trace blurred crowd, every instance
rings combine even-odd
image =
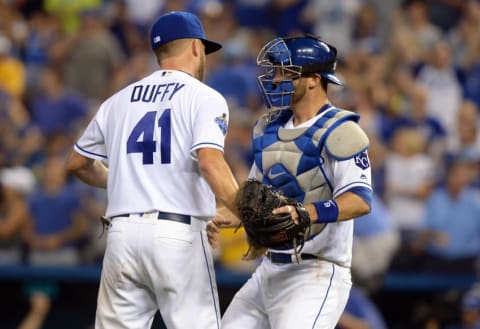
[[[200,15],[208,37],[224,44],[224,49],[208,57],[206,83],[221,92],[229,103],[231,115],[225,153],[239,182],[247,177],[252,158],[250,143],[252,125],[265,110],[256,79],[259,73],[255,57],[264,43],[276,36],[314,33],[339,49],[337,71],[346,83],[346,87],[330,86],[329,97],[334,105],[360,114],[362,126],[371,138],[370,156],[375,194],[372,213],[355,221],[353,272],[355,283],[369,291],[377,289],[388,271],[477,274],[480,250],[480,0],[175,0],[43,0],[0,0],[0,255],[0,264],[74,265],[101,262],[105,239],[97,239],[102,229],[98,218],[105,212],[105,191],[91,188],[69,177],[64,167],[65,159],[82,128],[109,95],[156,69],[147,38],[149,25],[158,14],[173,10],[187,10]],[[226,230],[222,236],[223,246],[217,254],[219,265],[231,271],[250,272],[257,265],[239,260],[247,248],[242,234]],[[33,282],[28,291],[54,293],[55,286],[47,282]],[[48,303],[40,299],[31,303],[38,309],[48,311]]]

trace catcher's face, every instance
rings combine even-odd
[[[290,109],[292,104],[293,96],[298,81],[301,77],[301,67],[278,65],[280,66],[270,66],[267,70],[267,74],[259,76],[260,85],[267,101],[267,107],[273,109],[277,110]]]
[[[294,82],[294,92],[293,96],[292,105],[296,105],[299,101],[303,99],[307,91],[307,83],[306,78],[301,78],[295,81]]]
[[[307,91],[307,79],[310,77],[304,77],[298,72],[290,70],[286,70],[278,67],[275,71],[275,74],[272,81],[274,85],[280,84],[288,80],[292,85],[293,90],[292,95],[291,105],[297,104],[305,95]]]
[[[294,81],[300,78],[301,76],[301,68],[294,66],[278,66],[273,68],[271,72],[269,73],[273,75],[273,77],[272,82],[275,84],[279,84],[280,82],[287,81]]]
[[[265,69],[265,74],[259,76],[258,81],[266,102],[268,112],[277,112],[291,108],[294,89],[293,81],[297,80],[301,74],[301,67],[293,64],[291,60],[291,53],[282,38],[276,38],[265,45],[259,53],[256,64]]]

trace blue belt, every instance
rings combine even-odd
[[[158,212],[157,220],[168,220],[182,223],[186,224],[190,224],[191,222],[191,216],[182,214],[171,213],[165,212]],[[130,217],[130,215],[135,215],[133,214],[121,214],[110,217],[112,219],[119,217]],[[138,216],[142,217],[144,213],[139,213]]]
[[[268,252],[266,256],[269,258],[272,263],[278,263],[285,264],[292,263],[296,262],[295,257],[295,255],[284,253],[282,253]],[[318,259],[318,256],[312,254],[304,253],[303,253],[298,255],[299,260],[309,260]]]

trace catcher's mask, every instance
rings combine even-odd
[[[267,110],[270,114],[279,113],[279,111],[291,108],[293,96],[295,89],[293,81],[303,76],[318,74],[329,83],[344,85],[335,74],[337,52],[336,48],[316,37],[311,35],[306,35],[301,37],[283,38],[276,38],[267,43],[258,54],[257,59],[257,65],[266,68],[266,74],[258,76],[258,81],[266,102]]]

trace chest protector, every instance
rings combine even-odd
[[[325,160],[327,156],[336,160],[347,160],[364,151],[368,146],[368,138],[358,125],[359,115],[349,111],[341,110],[328,106],[325,113],[311,126],[289,129],[282,128],[292,115],[292,111],[284,111],[275,121],[267,123],[264,119],[259,120],[254,130],[253,143],[254,161],[261,174],[257,179],[283,192],[283,194],[306,204],[316,201],[332,198],[333,188],[330,181],[332,177],[327,177],[324,166]]]

